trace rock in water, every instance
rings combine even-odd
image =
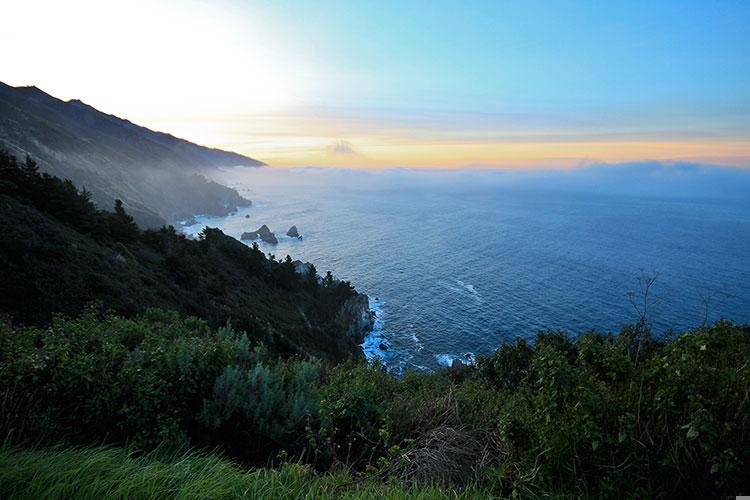
[[[247,232],[243,232],[240,238],[242,240],[254,240],[258,238],[262,240],[267,243],[274,244],[278,243],[277,239],[273,232],[271,232],[267,225],[263,224],[257,231]]]
[[[244,218],[249,219],[250,217],[250,215],[248,214],[244,216],[246,217]]]
[[[261,239],[267,243],[274,244],[274,245],[278,243],[278,240],[274,234],[275,233],[271,233],[265,236],[261,236]]]
[[[299,238],[300,236],[297,229],[296,225],[294,225],[290,227],[291,228],[287,231],[286,235],[292,237]]]
[[[263,224],[256,232],[264,242],[277,245],[278,241],[274,233],[270,231],[267,225]]]

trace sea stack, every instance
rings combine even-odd
[[[294,225],[290,227],[291,228],[287,231],[286,235],[290,237],[299,238],[297,239],[302,239],[301,235],[300,237],[297,227]]]
[[[273,244],[277,244],[278,241],[274,233],[270,231],[270,229],[264,223],[256,232],[263,241],[267,243]]]

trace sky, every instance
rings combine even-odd
[[[513,168],[568,167],[647,160],[682,161],[750,167],[750,1],[539,2],[533,1],[296,1],[180,0],[84,1],[3,0],[0,33],[0,81],[13,85],[34,85],[62,99],[80,99],[96,108],[205,145],[237,151],[278,166]]]

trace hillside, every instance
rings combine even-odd
[[[105,114],[78,100],[62,101],[35,87],[13,87],[0,82],[0,146],[21,157],[28,153],[35,158],[42,170],[59,177],[71,179],[79,188],[85,187],[92,195],[92,199],[100,208],[111,209],[115,199],[122,199],[125,207],[141,227],[157,227],[197,213],[225,214],[248,202],[234,190],[205,179],[205,175],[220,167],[239,166],[256,167],[265,165],[260,161],[234,153],[203,147],[167,134],[153,131],[112,115]]]
[[[750,464],[750,327],[722,320],[676,336],[653,337],[646,317],[615,335],[590,332],[574,337],[560,331],[539,332],[531,343],[519,338],[468,365],[456,363],[447,370],[394,377],[376,364],[365,365],[359,346],[361,331],[350,337],[345,331],[366,310],[366,301],[348,284],[315,273],[297,274],[290,256],[279,263],[214,229],[205,229],[198,240],[188,240],[171,227],[141,231],[119,202],[112,213],[99,210],[72,183],[40,172],[31,158],[21,162],[2,151],[0,158],[0,433],[0,496],[18,498],[99,498],[104,494],[143,498],[350,497],[474,498],[478,497],[613,498],[668,498],[713,497],[748,492]]]
[[[326,287],[310,277],[296,274],[291,259],[281,263],[268,259],[256,247],[250,248],[215,229],[206,229],[198,241],[189,240],[171,227],[141,232],[121,205],[112,213],[100,211],[69,182],[37,172],[32,159],[19,165],[13,157],[3,153],[0,157],[0,274],[0,311],[20,323],[45,324],[57,313],[76,315],[94,301],[105,309],[129,316],[145,312],[148,308],[159,307],[205,319],[213,328],[230,323],[246,332],[252,340],[265,342],[273,351],[316,356],[334,361],[361,354],[356,340],[344,335],[348,327],[339,312],[346,301],[358,295],[347,282]]]

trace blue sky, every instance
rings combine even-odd
[[[115,83],[90,73],[91,60],[66,77],[9,65],[10,83],[37,83],[50,92],[80,99],[210,144],[238,149],[284,164],[411,165],[464,165],[579,164],[596,160],[685,159],[748,165],[750,130],[750,2],[514,2],[276,1],[164,2],[156,10],[151,4],[119,4],[123,13],[132,15],[129,29],[119,25],[118,18],[83,1],[59,12],[72,30],[83,20],[107,27],[98,39],[104,53],[81,55],[98,61],[128,49],[115,39],[124,35],[146,38],[145,55],[115,59],[126,66]],[[165,67],[157,59],[161,39],[168,41],[165,54],[182,61]],[[108,92],[123,80],[139,97],[128,101],[120,90]],[[540,156],[518,145],[539,142]],[[336,154],[340,143],[347,143],[349,154]],[[198,83],[191,74],[205,70]],[[20,26],[24,26],[23,9],[19,9]]]
[[[281,2],[270,2],[262,7],[244,3],[249,15],[272,16],[302,57],[324,64],[336,72],[369,80],[368,99],[404,101],[449,106],[483,108],[486,104],[563,109],[598,107],[613,109],[632,105],[670,107],[692,103],[697,106],[748,106],[747,93],[750,87],[750,2],[430,2]]]

